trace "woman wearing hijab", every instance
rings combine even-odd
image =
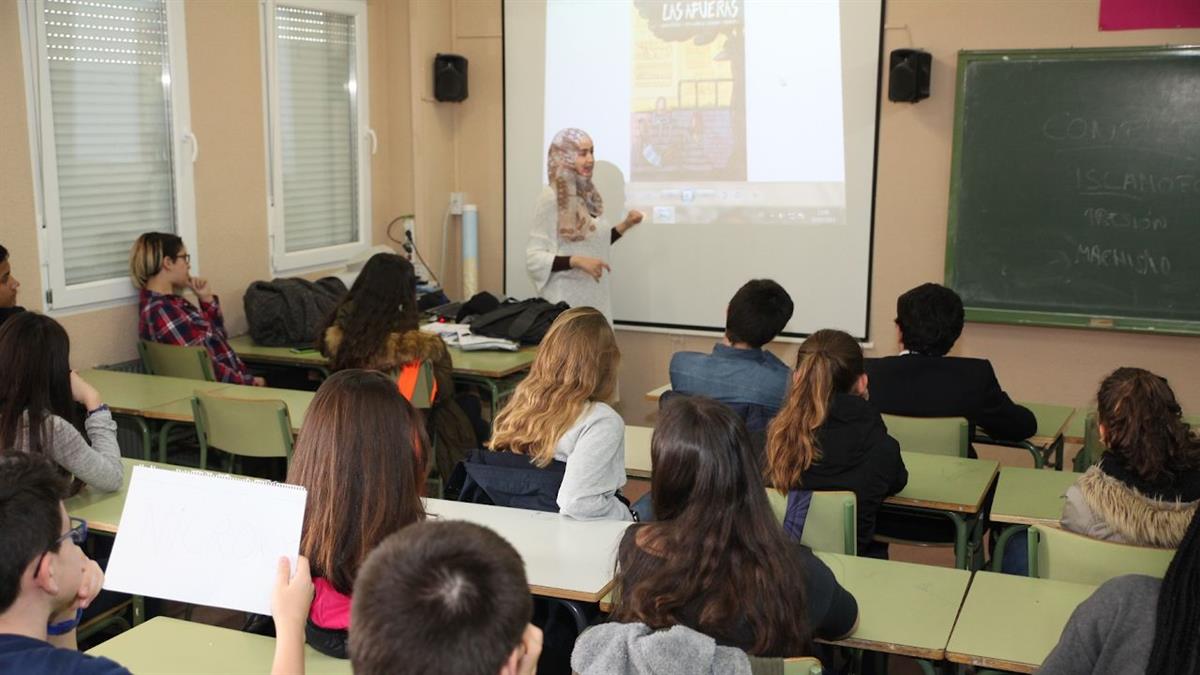
[[[581,130],[568,127],[555,135],[548,152],[548,184],[539,198],[535,211],[535,219],[527,248],[527,270],[538,294],[551,302],[564,301],[572,307],[589,306],[598,309],[611,324],[612,316],[608,273],[609,247],[632,227],[642,221],[644,214],[635,210],[629,211],[624,220],[612,227],[603,217],[604,209],[603,199],[593,184],[594,146],[591,138]]]

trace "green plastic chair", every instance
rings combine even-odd
[[[898,441],[902,451],[963,457],[968,457],[969,439],[969,425],[964,418],[956,417],[922,418],[882,414],[889,434]]]
[[[857,537],[856,498],[853,492],[845,491],[814,491],[803,533],[800,542],[814,550],[849,555],[857,555]],[[768,487],[767,494],[772,510],[782,526],[786,510],[787,497]]]
[[[207,453],[210,446],[239,457],[284,457],[290,465],[293,448],[292,424],[286,403],[280,400],[231,398],[196,392],[192,400],[192,406],[200,447],[200,468],[207,468]]]
[[[1114,577],[1127,574],[1142,574],[1162,578],[1175,554],[1175,549],[1163,549],[1128,545],[1100,540],[1052,527],[1031,526],[1028,531],[1028,553],[1029,575],[1033,577],[1098,585]]]
[[[435,376],[432,362],[425,360],[419,363],[415,370],[415,377],[411,383],[411,391],[407,391],[403,381],[403,376],[398,377],[398,383],[402,395],[406,397],[414,408],[421,410],[427,410],[432,407],[434,400]]]
[[[1075,462],[1076,471],[1084,471],[1088,467],[1097,463],[1107,448],[1100,439],[1098,424],[1098,417],[1096,411],[1091,411],[1085,416],[1084,435],[1084,441],[1082,447],[1076,457]]]
[[[206,381],[215,381],[211,359],[206,349],[202,346],[189,346],[171,345],[142,340],[138,344],[138,350],[144,369],[148,374]]]

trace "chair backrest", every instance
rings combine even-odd
[[[430,409],[439,392],[434,374],[432,363],[427,361],[415,361],[403,366],[397,378],[397,385],[402,395],[417,409]]]
[[[966,419],[958,417],[921,418],[883,414],[883,418],[889,434],[898,441],[902,451],[963,457],[968,457],[969,441],[969,426]]]
[[[290,417],[286,403],[280,400],[264,399],[243,399],[196,392],[192,400],[193,413],[201,448],[201,467],[206,468],[208,447],[215,447],[234,455],[257,457],[286,457],[290,464],[293,447],[293,441]]]
[[[811,501],[800,542],[816,551],[836,553],[856,556],[857,542],[856,498],[853,492],[845,491],[813,491]],[[780,523],[784,522],[787,504],[787,496],[779,494],[776,490],[767,488],[767,496],[773,512]]]
[[[208,381],[215,381],[211,359],[204,346],[189,346],[171,345],[142,340],[138,344],[138,349],[144,369],[148,374]]]
[[[1033,577],[1099,585],[1114,577],[1129,574],[1142,574],[1162,578],[1175,554],[1175,549],[1163,549],[1128,545],[1100,540],[1052,527],[1031,526],[1028,531],[1029,574]]]
[[[1098,416],[1096,411],[1091,411],[1086,415],[1084,429],[1084,441],[1080,453],[1082,457],[1081,469],[1096,464],[1107,449],[1100,438],[1098,423]]]

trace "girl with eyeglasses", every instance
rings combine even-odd
[[[138,335],[140,339],[154,342],[187,346],[204,345],[212,360],[213,371],[218,380],[229,383],[264,386],[264,379],[253,375],[230,346],[218,297],[212,292],[206,279],[190,276],[190,256],[181,238],[173,234],[158,232],[149,232],[141,235],[134,244],[130,258],[130,272],[133,284],[140,290]],[[181,295],[186,290],[192,291],[199,302],[199,309]]]

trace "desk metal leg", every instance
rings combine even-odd
[[[932,663],[925,659],[914,659],[921,669],[924,675],[938,675],[939,669]]]
[[[524,374],[507,378],[497,379],[471,374],[454,373],[453,378],[456,384],[475,385],[486,389],[489,395],[490,416],[488,422],[489,434],[491,430],[491,424],[499,410],[502,401],[515,390],[516,385],[522,379]]]
[[[141,438],[141,452],[143,460],[150,461],[152,452],[153,442],[150,428],[145,419],[138,416],[121,414],[113,417],[119,419],[128,420],[137,425]]]
[[[167,456],[169,437],[170,431],[175,427],[176,423],[171,421],[164,422],[159,431],[159,439],[158,443],[159,451],[159,462],[163,463],[167,463]]]
[[[133,612],[133,625],[137,626],[145,621],[145,600],[143,596],[137,595],[132,596]]]

